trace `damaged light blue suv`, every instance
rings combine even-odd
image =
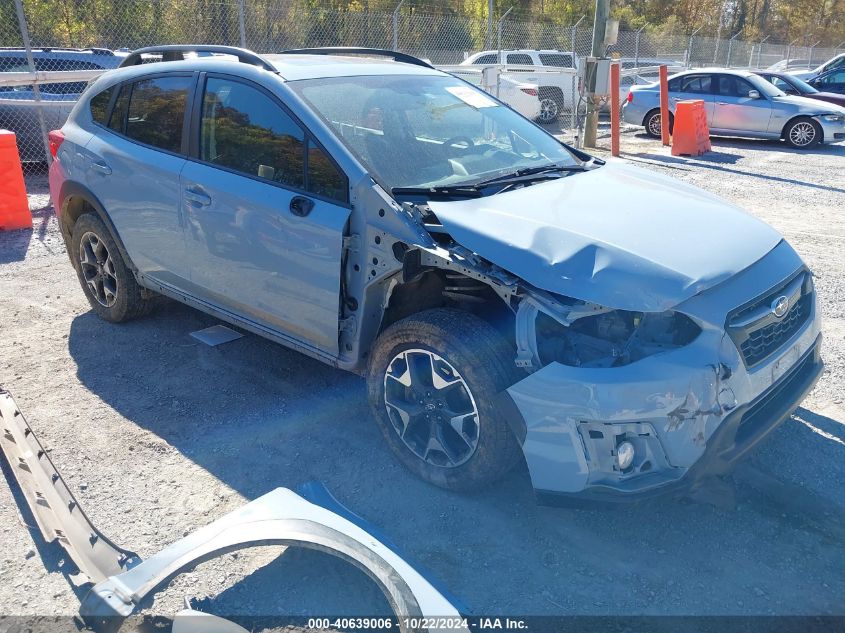
[[[390,448],[416,474],[447,489],[470,489],[490,483],[524,459],[540,497],[550,501],[565,495],[614,500],[690,490],[727,469],[790,416],[821,374],[820,333],[812,274],[779,233],[728,203],[691,186],[614,161],[606,163],[563,144],[489,95],[411,56],[369,49],[310,49],[263,56],[229,47],[171,46],[139,50],[90,86],[61,130],[50,134],[56,158],[50,169],[51,192],[71,260],[93,310],[111,322],[144,315],[157,295],[166,295],[337,367],[365,375],[373,413]]]

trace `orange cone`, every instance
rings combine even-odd
[[[32,228],[32,217],[29,209],[22,169],[16,142],[16,136],[13,132],[6,130],[0,130],[0,230],[10,230]]]
[[[698,156],[710,150],[711,147],[703,100],[685,100],[676,102],[671,154],[675,156],[679,155]]]

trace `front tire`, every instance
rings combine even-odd
[[[521,458],[521,449],[506,420],[493,405],[495,396],[518,379],[513,361],[514,353],[504,337],[490,325],[474,315],[454,309],[435,309],[416,314],[396,322],[383,332],[374,345],[368,371],[368,394],[374,416],[390,448],[407,468],[425,480],[440,487],[453,490],[474,490],[488,485],[506,474]]]
[[[823,132],[819,124],[807,117],[800,117],[788,124],[784,130],[784,138],[789,145],[798,149],[805,149],[813,147],[819,144],[822,140]]]
[[[84,293],[94,311],[104,320],[117,323],[128,321],[148,313],[151,307],[151,301],[143,297],[142,290],[131,271],[129,270],[111,233],[100,218],[92,213],[86,213],[79,217],[73,228],[71,243],[72,260]]]

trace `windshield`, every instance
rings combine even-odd
[[[375,179],[389,190],[396,188],[427,188],[471,183],[523,169],[548,165],[576,165],[581,162],[553,137],[483,92],[451,76],[435,75],[426,76],[384,75],[328,78],[290,82],[290,86],[302,96],[336,132],[338,136],[371,171]]]

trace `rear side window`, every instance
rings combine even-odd
[[[92,118],[95,122],[106,126],[108,119],[108,107],[110,103],[112,95],[114,91],[114,86],[99,93],[92,98],[89,103]]]
[[[251,176],[298,188],[305,188],[305,136],[303,131],[273,100],[261,91],[242,83],[210,77],[207,82],[203,103],[200,143],[200,158],[204,161],[238,171]]]
[[[533,65],[533,61],[530,55],[526,54],[507,54],[507,64],[529,65]]]
[[[133,84],[129,105],[125,133],[127,137],[137,141],[166,151],[177,152],[181,150],[183,127],[187,101],[192,81],[192,77],[159,77],[139,81]]]
[[[117,98],[109,119],[108,127],[118,133],[123,134],[128,110],[129,101],[129,97],[131,90],[131,84],[126,84],[121,87]]]
[[[711,94],[711,75],[697,75],[682,78],[680,84],[680,92],[699,94]]]
[[[573,67],[571,55],[561,54],[549,54],[540,53],[539,56],[540,61],[543,65],[548,66],[571,68]]]
[[[473,64],[480,65],[497,64],[497,56],[494,54],[485,54],[476,59]]]

